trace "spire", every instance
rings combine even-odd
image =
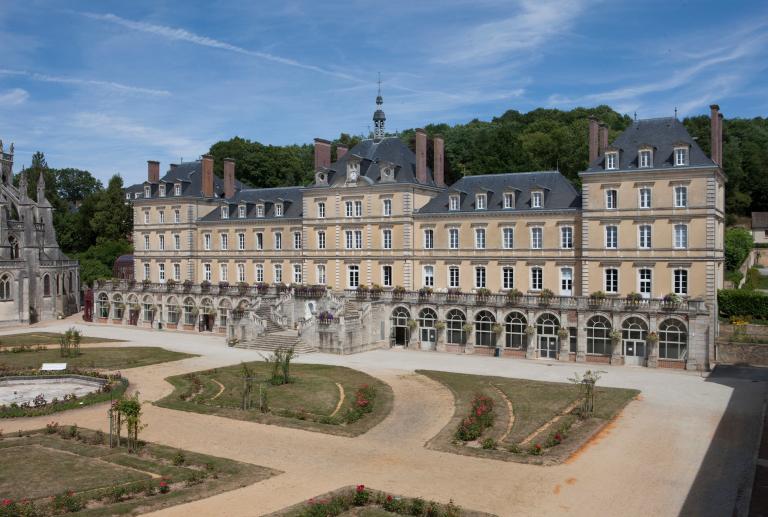
[[[377,108],[373,115],[374,127],[374,140],[381,140],[385,134],[385,122],[386,118],[383,109],[382,111],[383,99],[381,93],[381,81],[380,74],[379,72],[378,87],[378,94],[376,98],[376,102]]]
[[[37,184],[37,199],[38,203],[42,203],[43,200],[45,200],[45,184],[44,173],[41,169]]]
[[[26,198],[28,195],[28,182],[27,173],[26,169],[22,169],[20,178],[19,183],[19,193],[21,198]]]

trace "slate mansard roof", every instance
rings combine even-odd
[[[615,149],[619,151],[619,161],[617,170],[612,168],[611,172],[634,171],[638,170],[638,152],[642,147],[650,145],[653,149],[653,161],[651,169],[675,168],[673,160],[673,149],[679,145],[689,145],[688,167],[718,167],[715,163],[704,153],[685,127],[682,122],[672,117],[633,121],[631,126],[615,139],[608,150]],[[586,172],[605,172],[605,158],[603,154],[590,164]]]
[[[160,178],[159,183],[153,183],[147,181],[124,188],[124,191],[131,194],[131,198],[134,199],[137,192],[139,194],[138,199],[144,199],[144,187],[148,184],[151,188],[151,194],[152,198],[158,198],[158,186],[160,182],[166,184],[166,193],[165,197],[169,198],[180,197],[203,197],[202,186],[202,161],[198,160],[179,164],[169,169],[164,176]],[[224,180],[214,175],[214,197],[223,197],[224,193]],[[181,183],[181,196],[175,196],[173,184]],[[235,179],[235,191],[243,188],[243,184]]]
[[[394,183],[407,183],[418,184],[416,177],[416,155],[399,137],[387,137],[380,140],[367,139],[360,142],[348,151],[342,158],[331,164],[329,175],[328,186],[342,185],[346,180],[347,163],[356,156],[360,158],[360,178],[373,184],[379,183],[381,178],[380,165],[384,162],[389,162],[394,165],[395,172],[394,177]],[[435,186],[431,169],[427,166],[427,186]]]
[[[465,176],[430,201],[417,212],[421,214],[468,212],[476,213],[480,212],[503,211],[509,212],[577,209],[581,207],[581,196],[570,181],[557,171],[542,171],[538,172],[528,172]],[[534,190],[544,192],[543,206],[539,208],[531,208],[531,194]],[[485,210],[476,210],[476,195],[484,193],[487,197]],[[504,208],[504,193],[514,193],[514,208]],[[459,195],[460,202],[458,211],[449,209],[449,200],[452,195]]]
[[[236,193],[234,197],[222,202],[222,206],[227,206],[229,210],[229,219],[222,219],[220,207],[200,219],[201,222],[210,222],[226,220],[241,221],[245,220],[282,219],[297,219],[302,217],[302,205],[303,187],[279,187],[273,188],[243,189]],[[275,206],[278,202],[283,204],[283,216],[275,216]],[[240,205],[246,205],[246,218],[240,218],[237,210]],[[257,205],[264,205],[264,216],[257,218]]]

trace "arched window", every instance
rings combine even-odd
[[[410,338],[410,333],[408,325],[410,314],[406,308],[402,307],[396,307],[393,311],[391,317],[391,342],[396,345],[407,345]]]
[[[611,323],[606,317],[598,315],[592,317],[587,323],[587,354],[611,355],[611,340],[610,336],[611,328]]]
[[[97,301],[98,303],[97,311],[100,318],[109,318],[109,307],[110,309],[108,297],[106,293],[102,293],[98,295]]]
[[[9,244],[10,252],[10,258],[13,260],[20,258],[19,247],[18,239],[14,236],[10,236],[8,240]]]
[[[437,314],[433,309],[429,308],[425,308],[420,311],[419,316],[419,326],[422,328],[434,328],[437,318]]]
[[[196,309],[194,300],[190,296],[184,300],[183,310],[184,316],[184,324],[189,325],[194,325],[196,322],[196,315],[195,313]]]
[[[466,318],[463,312],[457,309],[453,309],[448,312],[446,316],[446,342],[450,344],[464,344],[466,341],[466,337],[462,326],[466,323]]]
[[[142,305],[143,321],[153,321],[155,316],[153,311],[154,305],[154,301],[151,296],[148,295],[143,298]]]
[[[0,300],[5,301],[12,299],[11,286],[11,278],[8,274],[4,274],[0,279]]]
[[[492,327],[495,322],[493,314],[488,311],[480,311],[475,316],[475,346],[494,346],[494,335]]]
[[[506,315],[505,322],[506,347],[515,348],[523,348],[526,344],[526,337],[525,330],[527,325],[527,321],[524,315],[518,312],[513,312]]]
[[[43,287],[44,293],[43,293],[45,297],[49,297],[51,294],[51,282],[50,277],[47,273],[43,278]]]
[[[546,313],[538,317],[536,324],[536,332],[538,336],[556,336],[559,326],[559,320],[554,314]]]
[[[113,319],[122,319],[124,315],[124,306],[122,298],[120,294],[115,294],[113,297],[113,303],[114,307],[113,312]]]
[[[172,297],[167,300],[166,304],[167,320],[168,324],[177,324],[179,320],[179,308],[177,299],[174,297]]]
[[[644,320],[638,317],[632,317],[625,319],[622,325],[622,340],[642,341],[646,341],[647,331],[647,326]]]
[[[678,320],[672,319],[666,319],[659,326],[659,359],[687,359],[687,345],[688,335],[687,330],[684,324]]]
[[[231,303],[228,299],[224,299],[220,301],[218,311],[218,327],[226,327],[229,313],[231,309]]]

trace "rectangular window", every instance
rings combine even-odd
[[[573,292],[573,269],[568,267],[560,268],[560,279],[561,283],[560,290],[560,296],[571,296]]]
[[[147,185],[144,189],[144,197],[146,198],[150,198],[151,196],[151,188],[148,186]]]
[[[151,280],[150,269],[150,264],[146,263],[142,266],[144,266],[144,280]]]
[[[348,230],[346,231],[345,232],[345,248],[348,249],[353,249],[354,245],[354,236],[353,231],[349,230]]]
[[[540,227],[532,227],[531,230],[531,249],[542,249],[543,245],[543,229]]]
[[[680,295],[688,295],[688,271],[685,269],[675,269],[673,273],[673,285],[674,293]]]
[[[562,226],[561,229],[561,249],[573,249],[573,228],[569,226]]]
[[[503,197],[504,201],[504,207],[505,209],[509,209],[514,208],[514,194],[510,193],[505,193]]]
[[[264,217],[264,206],[262,205],[257,205],[256,210],[256,216],[259,217]]]
[[[682,208],[687,207],[688,196],[687,195],[687,186],[675,186],[674,191],[674,208]]]
[[[255,267],[255,281],[258,282],[264,282],[264,270],[263,265],[259,264],[258,263]]]
[[[149,224],[150,222],[150,215],[148,211],[145,211],[144,214],[144,224]]]
[[[423,268],[423,285],[426,287],[434,287],[434,266],[430,265],[424,265]]]
[[[427,249],[433,249],[434,247],[434,231],[431,229],[425,229],[424,232],[424,248]]]
[[[687,165],[687,149],[683,148],[676,148],[675,151],[675,166],[683,166]]]
[[[262,232],[257,232],[255,235],[255,244],[256,250],[263,250],[264,247],[263,234]]]
[[[458,266],[450,266],[448,269],[448,288],[460,288],[460,271]]]
[[[475,249],[486,249],[486,238],[485,229],[481,228],[475,228]]]
[[[282,265],[277,264],[279,265],[274,265],[274,282],[277,283],[282,283]]]
[[[502,268],[502,285],[503,289],[509,290],[514,288],[514,268],[512,267],[506,266]]]
[[[223,282],[229,281],[228,280],[228,266],[226,263],[222,263],[221,265],[220,263],[220,271],[219,280]]]
[[[165,193],[166,193],[164,184],[160,184],[159,187],[158,191],[159,193],[159,197],[165,197]]]
[[[174,195],[176,196],[180,196],[181,194],[181,184],[175,184],[174,187]]]
[[[159,250],[162,251],[165,249],[165,236],[161,234],[158,238],[159,238]]]
[[[476,209],[478,210],[482,210],[486,209],[486,194],[479,194],[477,195],[476,196]]]
[[[203,265],[203,277],[205,281],[211,281],[212,277],[212,273],[211,264],[207,263]]]
[[[531,207],[534,208],[541,208],[542,206],[542,193],[540,192],[533,192],[531,195]]]
[[[351,201],[346,201],[345,204],[345,217],[353,217],[353,202]]]
[[[504,249],[513,249],[514,245],[514,232],[513,228],[503,228],[502,233],[502,243]]]
[[[274,249],[277,250],[281,250],[282,248],[282,233],[280,232],[275,232],[274,237]]]
[[[392,266],[388,265],[384,265],[382,268],[382,285],[385,287],[392,287],[393,283],[392,270]]]
[[[317,283],[321,285],[325,285],[327,280],[326,279],[326,269],[325,265],[316,265],[317,277]]]
[[[355,288],[359,287],[359,266],[355,265],[348,265],[348,288]]]
[[[449,231],[449,249],[459,249],[459,230],[455,228],[451,228]]]
[[[614,152],[605,154],[605,168],[608,170],[614,170],[618,168],[618,154]]]
[[[276,203],[274,209],[276,218],[277,217],[281,217],[283,214],[283,204],[281,203]]]
[[[298,231],[293,233],[293,245],[294,249],[298,250],[302,249],[302,236],[301,232],[298,232]]]
[[[229,207],[227,206],[222,206],[221,209],[221,218],[224,219],[228,219],[229,217]]]
[[[246,206],[244,205],[239,205],[238,208],[238,217],[241,218],[245,218],[246,216]]]
[[[165,221],[164,215],[164,211],[162,210],[161,209],[158,213],[159,224],[160,223],[164,223]]]
[[[362,217],[362,201],[355,201],[354,205],[355,211],[355,217]]]
[[[223,252],[224,251],[228,250],[228,234],[220,234],[220,248]]]
[[[150,248],[150,239],[149,235],[144,235],[144,248],[145,250],[149,250]]]
[[[486,288],[486,268],[483,266],[475,266],[475,288]]]
[[[638,275],[638,287],[639,293],[642,297],[646,299],[651,297],[652,287],[652,270],[650,269],[644,268],[639,270]]]
[[[354,234],[355,236],[355,249],[362,249],[362,231],[360,230],[355,230]]]
[[[651,189],[648,187],[643,187],[639,189],[639,207],[643,209],[647,209],[651,208]]]
[[[532,267],[531,270],[531,290],[536,291],[541,291],[543,288],[543,271],[541,267]]]
[[[619,289],[618,282],[618,269],[612,268],[607,268],[604,272],[605,280],[604,284],[605,292],[610,293],[617,293]]]
[[[302,271],[302,267],[301,264],[294,264],[293,267],[293,283],[297,284],[301,284],[303,279]]]
[[[383,249],[392,249],[392,230],[390,229],[385,229],[382,232]]]
[[[383,215],[386,216],[391,216],[392,214],[392,200],[390,199],[384,199],[383,202]]]
[[[318,202],[317,207],[317,217],[320,218],[324,218],[326,217],[325,204],[324,202]]]
[[[245,233],[238,233],[238,250],[242,251],[245,250],[246,240],[246,238]]]
[[[180,210],[174,210],[174,223],[178,224],[179,223],[181,222]]]
[[[158,278],[159,282],[163,283],[166,279],[165,272],[165,264],[159,264],[158,267]]]
[[[606,209],[618,209],[617,202],[617,191],[613,189],[608,189],[610,190],[606,190]]]
[[[317,245],[318,249],[325,249],[326,247],[326,236],[325,231],[318,231],[317,234]]]
[[[449,210],[452,211],[458,211],[460,202],[459,204],[460,199],[458,195],[453,195],[449,197]]]
[[[651,225],[640,225],[639,228],[639,248],[644,249],[651,249]]]
[[[205,251],[211,250],[211,235],[209,234],[204,234],[203,237],[203,246]]]
[[[652,164],[651,163],[651,157],[652,155],[650,150],[640,150],[639,153],[639,160],[638,158],[640,168],[650,168]]]
[[[608,249],[618,249],[618,227],[613,225],[605,226],[605,247]]]
[[[181,268],[180,264],[175,263],[174,265],[173,263],[173,270],[174,280],[179,281],[181,280]]]
[[[674,226],[674,248],[679,249],[684,249],[688,247],[688,229],[687,225],[683,224],[678,224]]]
[[[246,281],[245,268],[245,264],[240,263],[238,264],[237,265],[237,281],[241,283]]]

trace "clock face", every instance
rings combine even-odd
[[[349,174],[349,177],[350,181],[356,181],[357,179],[358,174],[357,171],[353,170],[351,170]]]

